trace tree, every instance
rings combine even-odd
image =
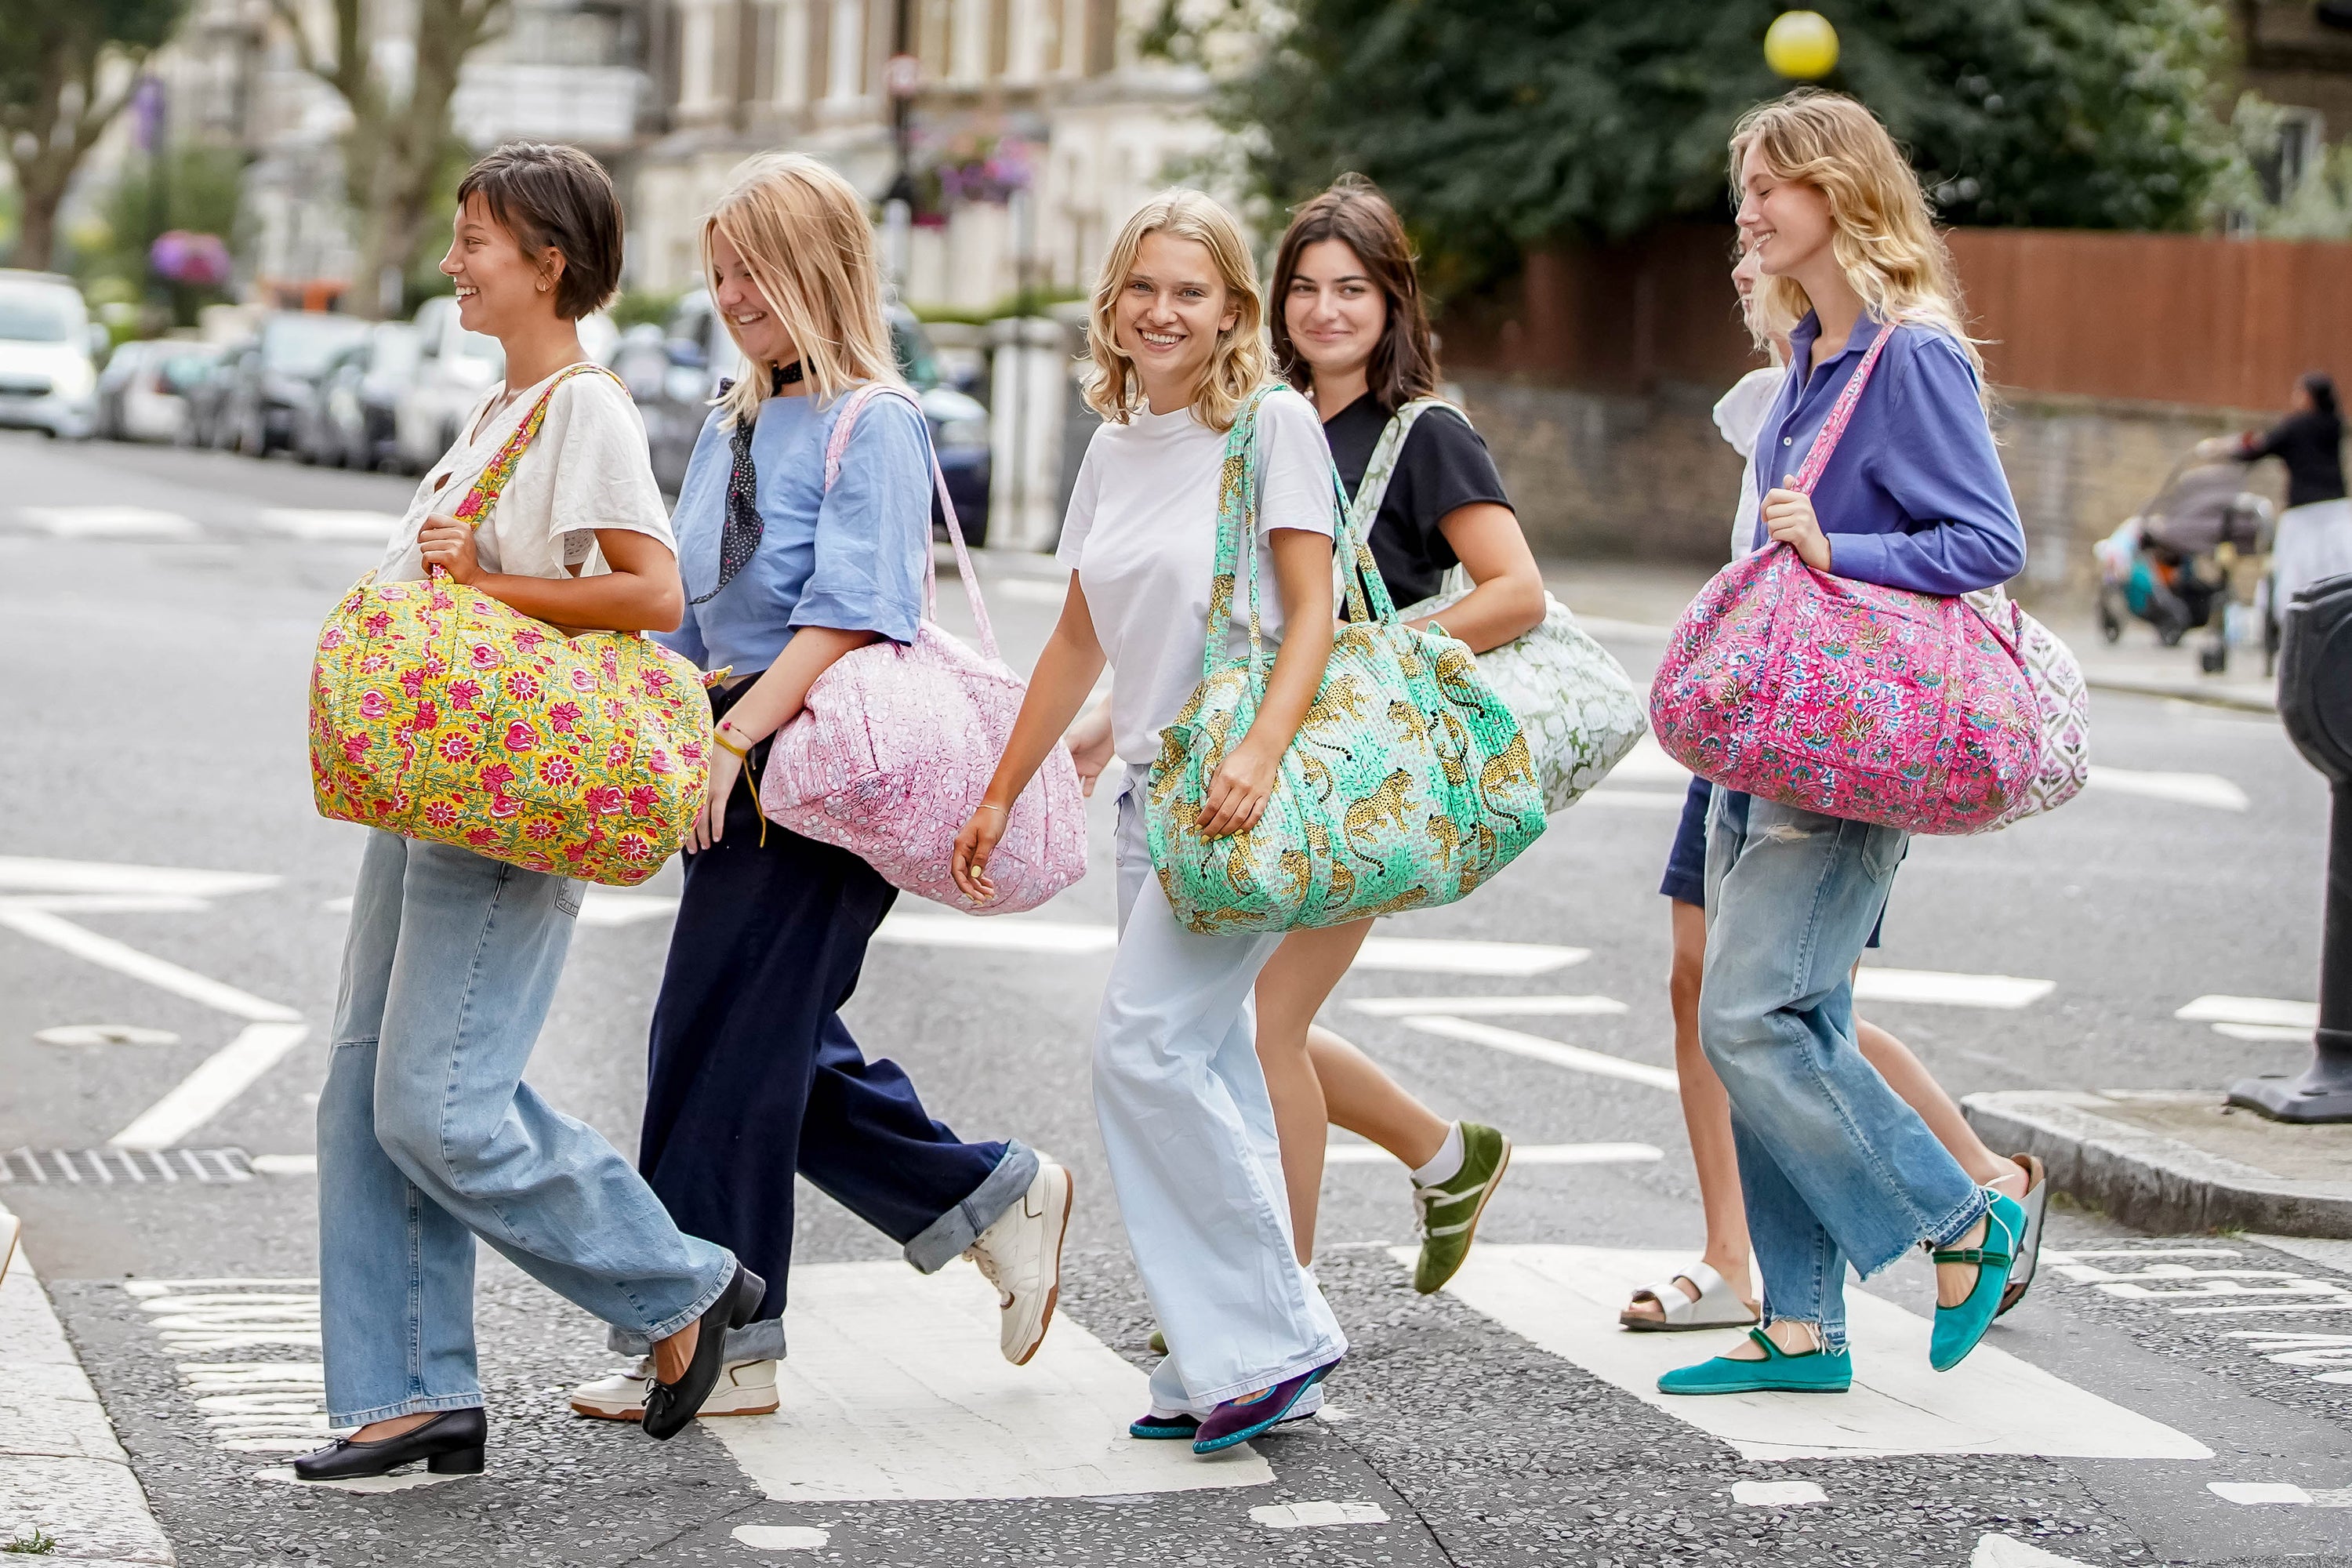
[[[1479,263],[1562,238],[1621,238],[1666,218],[1722,214],[1728,132],[1745,109],[1788,88],[1763,63],[1760,41],[1779,0],[1298,0],[1269,17],[1259,0],[1168,0],[1156,42],[1178,58],[1210,58],[1239,30],[1268,37],[1247,67],[1225,76],[1220,112],[1242,138],[1253,186],[1272,202],[1292,202],[1349,167],[1381,181],[1437,256]],[[1830,85],[1868,102],[1907,146],[1948,222],[2112,228],[2183,228],[2204,220],[2207,193],[2233,153],[2210,103],[2230,46],[2219,5],[2189,0],[1814,0],[1842,35],[1843,60]]]
[[[415,0],[414,35],[408,50],[382,50],[369,26],[378,9],[364,0],[328,0],[334,30],[331,52],[321,50],[302,20],[313,8],[298,0],[271,0],[291,32],[303,66],[340,95],[353,119],[342,146],[346,197],[358,226],[355,287],[348,304],[359,313],[374,314],[379,304],[378,280],[388,268],[404,274],[419,242],[453,149],[449,110],[467,57],[503,30],[510,0]],[[395,73],[387,62],[404,56],[414,66]]]
[[[185,8],[186,0],[0,0],[0,133],[21,200],[15,264],[41,270],[52,265],[58,210],[82,160],[128,100],[145,55],[167,39]]]

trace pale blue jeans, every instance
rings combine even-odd
[[[1845,1344],[1843,1276],[1849,1260],[1865,1280],[1923,1240],[1946,1246],[1972,1227],[1986,1210],[1986,1195],[1864,1057],[1855,1044],[1851,977],[1908,845],[1903,831],[1811,813],[1717,788],[1707,826],[1706,907],[1709,923],[1699,1014],[1701,1043],[1728,1093],[1748,1227],[1764,1289],[1764,1321],[1814,1321],[1831,1350]]]
[[[1141,767],[1130,767],[1118,806],[1117,861],[1119,938],[1098,1017],[1094,1056],[1095,1102],[1118,1205],[1143,1284],[1171,1351],[1150,1379],[1154,1409],[1205,1416],[1220,1403],[1277,1384],[1342,1356],[1348,1344],[1316,1281],[1297,1260],[1271,1102],[1255,1048],[1251,994],[1259,972],[1281,942],[1280,932],[1203,937],[1177,921],[1152,871],[1143,824]]]
[[[476,1368],[473,1289],[477,1235],[541,1282],[608,1323],[658,1340],[680,1331],[715,1302],[736,1268],[726,1249],[681,1234],[637,1172],[593,1129],[556,1110],[520,1080],[562,973],[583,884],[379,831],[370,833],[353,900],[330,1069],[318,1106],[321,1321],[329,1420],[339,1427],[484,1403]]]

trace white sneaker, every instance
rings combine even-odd
[[[654,1364],[650,1356],[640,1359],[634,1367],[575,1387],[569,1397],[572,1410],[583,1415],[607,1420],[637,1421],[644,1417],[646,1394],[654,1377]],[[780,1406],[775,1384],[777,1363],[772,1359],[728,1363],[715,1389],[700,1409],[701,1415],[746,1415],[773,1413]]]
[[[1034,1354],[1048,1329],[1057,1299],[1060,1259],[1075,1187],[1068,1170],[1052,1162],[1041,1160],[1036,1174],[1020,1200],[1003,1213],[964,1253],[1000,1292],[1001,1350],[1006,1360],[1016,1365],[1025,1364]]]

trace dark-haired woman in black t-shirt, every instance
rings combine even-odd
[[[1397,1085],[1357,1047],[1313,1021],[1371,930],[1370,919],[1340,927],[1292,931],[1261,973],[1255,989],[1258,1049],[1276,1117],[1297,1257],[1310,1263],[1328,1124],[1339,1125],[1390,1151],[1412,1173],[1423,1243],[1414,1284],[1424,1294],[1441,1288],[1466,1255],[1478,1217],[1508,1162],[1509,1141],[1491,1126],[1443,1120]],[[1436,394],[1437,369],[1410,245],[1389,203],[1370,183],[1349,175],[1298,209],[1281,244],[1269,293],[1276,360],[1320,411],[1338,469],[1351,497],[1360,490],[1382,434],[1401,407]],[[1447,571],[1462,564],[1474,587],[1444,612],[1444,630],[1480,652],[1513,640],[1538,626],[1546,611],[1542,581],[1485,443],[1456,409],[1423,408],[1402,444],[1368,538],[1388,592],[1400,607],[1435,595]],[[1082,773],[1090,777],[1109,761],[1108,726],[1098,719],[1082,721],[1069,737]]]

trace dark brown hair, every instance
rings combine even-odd
[[[1274,357],[1292,384],[1303,392],[1312,384],[1308,366],[1297,356],[1286,323],[1288,292],[1305,247],[1336,239],[1351,248],[1386,300],[1386,327],[1366,369],[1369,390],[1383,408],[1392,411],[1413,399],[1435,395],[1440,373],[1420,288],[1412,247],[1392,205],[1374,184],[1360,174],[1346,174],[1325,191],[1297,208],[1278,248],[1268,300]]]
[[[558,315],[575,321],[602,307],[618,289],[623,256],[623,222],[619,201],[608,174],[593,157],[571,146],[516,142],[499,146],[473,164],[457,189],[459,207],[479,195],[491,216],[531,258],[551,247],[562,255],[565,265],[554,292]]]

